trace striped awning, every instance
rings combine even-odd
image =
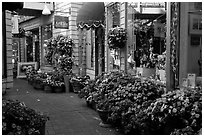
[[[78,28],[91,28],[91,27],[95,28],[100,27],[104,27],[105,11],[104,3],[102,2],[85,2],[81,8],[80,8],[78,13],[77,16],[77,20],[76,20]]]

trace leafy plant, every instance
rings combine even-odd
[[[8,100],[4,100],[3,98],[2,103],[2,134],[5,135],[11,134],[16,135],[37,135],[41,134],[40,129],[44,126],[45,126],[46,121],[50,118],[48,116],[41,113],[37,112],[34,110],[25,106],[25,104],[18,101]]]

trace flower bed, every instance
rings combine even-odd
[[[45,130],[45,125],[45,124],[48,119],[48,117],[47,116],[33,110],[25,106],[25,104],[17,101],[9,100],[2,100],[2,134],[5,135],[36,135],[45,134],[45,131],[44,132],[43,129]]]
[[[122,72],[109,72],[101,75],[94,80],[89,82],[89,83],[80,93],[81,97],[83,97],[90,103],[95,102],[98,109],[103,110],[109,113],[107,121],[111,124],[119,127],[123,133],[128,134],[198,134],[201,128],[202,115],[201,110],[201,103],[202,101],[201,96],[202,88],[192,89],[182,89],[169,92],[166,94],[164,94],[164,90],[165,86],[161,83],[157,83],[156,80],[147,78],[147,79],[134,78]]]

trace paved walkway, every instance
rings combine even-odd
[[[77,94],[71,93],[46,93],[41,90],[35,90],[32,86],[28,84],[26,80],[20,79],[14,79],[14,88],[7,90],[7,94],[2,97],[11,99],[18,100],[25,103],[29,107],[34,109],[48,114],[50,119],[46,124],[46,134],[51,135],[119,135],[115,128],[104,128],[98,125],[101,121],[96,111],[93,110],[87,107],[84,99],[80,99]]]

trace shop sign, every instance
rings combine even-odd
[[[141,7],[144,8],[165,8],[165,3],[163,2],[141,2]]]
[[[155,22],[154,27],[154,37],[159,37],[164,38],[165,36],[165,25],[161,23],[157,22]]]
[[[12,18],[12,34],[18,34],[19,32],[18,19],[18,15],[14,15]]]
[[[55,16],[54,19],[54,27],[57,29],[68,29],[69,27],[69,18],[67,17],[59,16]]]

